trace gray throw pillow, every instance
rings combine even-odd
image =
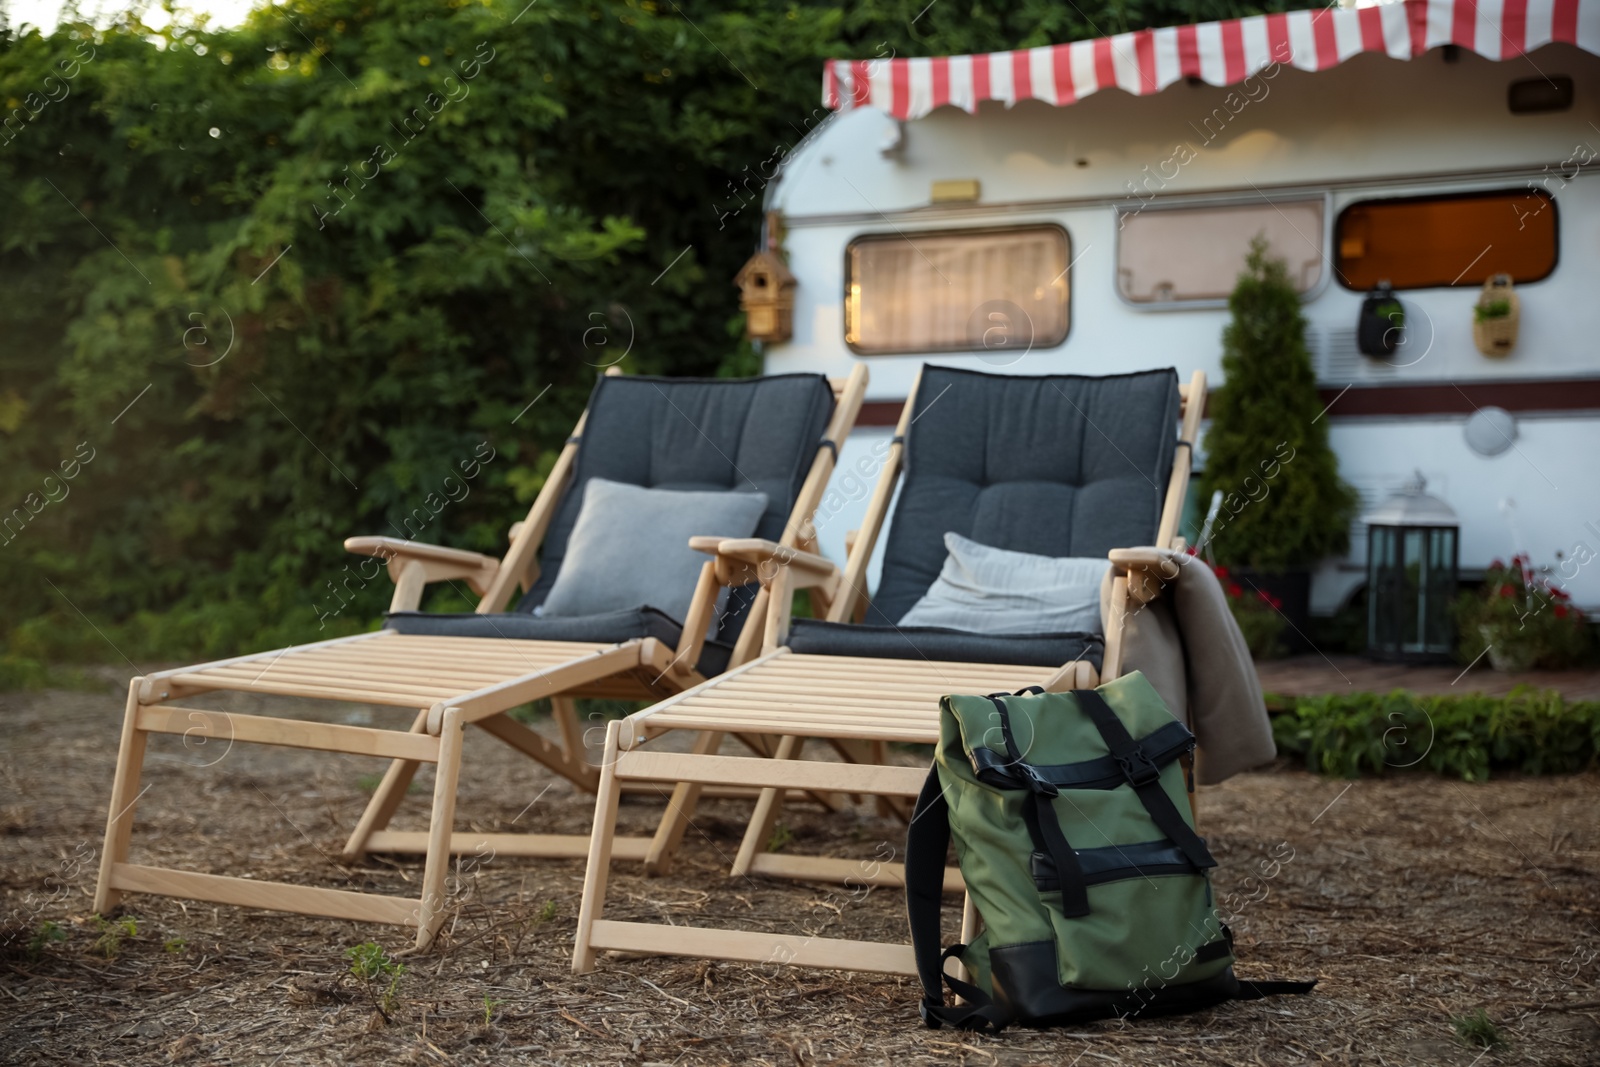
[[[899,621],[899,626],[929,626],[986,634],[1100,633],[1100,588],[1109,560],[1088,558],[1055,558],[988,547],[950,532],[943,537],[949,553],[940,574],[928,591]]]
[[[681,623],[687,614],[702,567],[711,557],[687,547],[690,537],[703,535],[739,538],[752,536],[768,505],[768,495],[758,492],[662,490],[592,478],[585,484],[583,500],[558,574],[539,612],[542,617],[584,616],[648,606],[656,608]]]

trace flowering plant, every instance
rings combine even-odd
[[[1283,650],[1279,640],[1287,622],[1281,612],[1282,601],[1265,589],[1245,589],[1224,565],[1216,565],[1211,568],[1223,588],[1229,608],[1254,659],[1271,659],[1281,655]],[[1192,556],[1195,550],[1191,547],[1189,551]]]
[[[1459,654],[1468,663],[1486,654],[1497,670],[1522,671],[1537,667],[1560,669],[1577,665],[1585,659],[1591,642],[1586,616],[1570,602],[1570,595],[1533,566],[1528,555],[1518,554],[1508,563],[1494,559],[1479,590],[1462,594],[1455,605],[1460,634]]]

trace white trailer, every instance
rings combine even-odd
[[[837,560],[859,518],[896,411],[922,362],[1021,373],[1112,373],[1156,367],[1201,368],[1218,384],[1225,305],[1251,236],[1264,231],[1301,286],[1310,345],[1342,474],[1370,506],[1419,472],[1460,517],[1463,576],[1522,550],[1548,565],[1582,608],[1600,611],[1600,484],[1600,115],[1600,0],[1406,0],[1397,3],[1242,19],[985,56],[830,62],[825,77],[826,116],[784,160],[763,198],[796,281],[792,337],[765,347],[766,371],[846,373],[858,359],[871,364],[870,402],[818,522],[821,546]],[[1520,302],[1519,336],[1508,356],[1489,358],[1473,344],[1474,305],[1486,276],[1511,273]],[[1362,355],[1355,332],[1364,295],[1377,278],[1391,280],[1407,314],[1403,343],[1388,358]],[[1332,613],[1364,582],[1365,531],[1357,522],[1348,558],[1326,564],[1314,580],[1313,611]]]

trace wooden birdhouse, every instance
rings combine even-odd
[[[740,307],[747,315],[746,333],[750,340],[777,342],[788,340],[792,335],[792,318],[796,280],[776,251],[768,249],[757,252],[740,270],[733,282],[741,289]]]

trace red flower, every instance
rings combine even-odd
[[[1226,567],[1219,565],[1214,568],[1214,572],[1219,579],[1225,579],[1229,577],[1230,572]]]
[[[1510,583],[1502,584],[1499,588],[1498,595],[1503,598],[1510,598],[1514,596],[1515,592],[1514,588]]]
[[[1565,605],[1557,603],[1553,609],[1555,617],[1560,618],[1565,618],[1569,615],[1569,610]]]
[[[1505,564],[1500,558],[1495,558],[1489,566],[1491,570],[1498,570],[1505,569]]]
[[[1553,586],[1549,587],[1550,594],[1557,600],[1562,601],[1566,601],[1570,600],[1570,594],[1558,587]]]
[[[1230,597],[1235,598],[1241,597],[1243,593],[1242,587],[1235,583],[1229,583],[1227,587],[1227,592]]]

